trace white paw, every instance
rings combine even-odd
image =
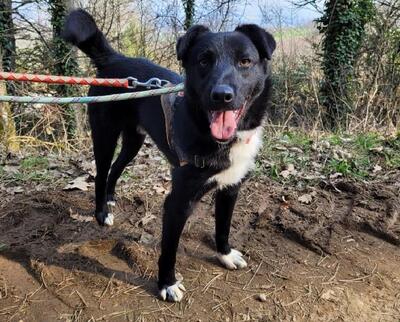
[[[183,292],[186,291],[186,290],[182,282],[178,281],[176,283],[170,286],[161,288],[160,293],[159,293],[162,300],[166,301],[166,300],[174,302],[179,302],[182,300],[183,296]]]
[[[239,269],[247,267],[247,263],[243,258],[243,254],[235,249],[231,249],[230,253],[225,255],[219,253],[218,252],[217,257],[222,264],[224,266],[228,269],[233,270]]]
[[[111,207],[115,207],[116,203],[115,201],[107,201],[107,206]]]
[[[110,213],[108,213],[107,216],[104,221],[104,225],[111,226],[114,224],[114,215]]]

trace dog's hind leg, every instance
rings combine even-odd
[[[124,130],[122,134],[122,146],[121,151],[118,157],[113,164],[109,175],[107,181],[106,195],[107,201],[108,206],[115,206],[115,199],[114,195],[115,191],[115,187],[118,179],[121,175],[124,169],[133,159],[137,154],[143,144],[146,135],[137,132],[136,128],[133,130]]]
[[[240,183],[233,186],[229,186],[217,191],[216,195],[215,208],[216,230],[216,236],[217,256],[222,265],[227,268],[232,270],[233,269],[243,268],[247,266],[247,264],[243,257],[242,253],[230,247],[229,242],[229,238],[232,215],[240,187]]]
[[[114,129],[104,128],[92,122],[92,135],[94,152],[97,172],[95,180],[95,192],[96,204],[95,215],[97,222],[101,225],[106,225],[111,226],[113,223],[113,215],[109,213],[106,201],[106,186],[108,174],[110,168],[117,142],[120,133],[119,129],[113,128]]]

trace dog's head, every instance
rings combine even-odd
[[[251,24],[238,26],[233,32],[223,32],[213,33],[207,27],[200,25],[193,26],[177,41],[177,55],[185,70],[186,74],[185,95],[201,109],[208,117],[211,134],[215,141],[228,142],[234,138],[240,122],[253,102],[263,91],[266,78],[268,77],[267,65],[276,46],[275,40],[268,32],[256,25]]]

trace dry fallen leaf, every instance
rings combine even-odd
[[[330,179],[335,179],[343,176],[343,174],[341,173],[335,173],[329,176]]]
[[[283,146],[278,145],[274,147],[275,150],[282,151],[287,151],[288,149],[287,148]]]
[[[149,244],[153,242],[154,238],[154,236],[146,232],[143,232],[140,237],[139,242],[143,244]]]
[[[324,292],[321,296],[322,299],[329,301],[334,301],[337,297],[335,296],[335,292],[332,290],[328,290]]]
[[[384,150],[383,146],[378,146],[376,147],[370,148],[369,151],[375,152],[379,152],[378,153],[383,151]]]
[[[349,152],[339,148],[338,148],[333,151],[333,155],[335,159],[351,159],[352,155]]]
[[[286,179],[287,178],[292,175],[296,175],[297,173],[293,164],[288,164],[285,170],[281,171],[280,174],[282,177]]]
[[[142,227],[146,225],[151,221],[157,218],[153,215],[149,213],[146,213],[144,217],[139,220],[136,225],[138,227]]]
[[[297,147],[291,147],[290,146],[289,151],[301,154],[304,153],[303,150]]]
[[[375,173],[380,172],[382,169],[383,168],[379,165],[377,163],[374,167],[372,172]]]
[[[97,176],[96,175],[96,168],[95,163],[94,161],[88,162],[90,161],[83,161],[81,164],[82,169],[88,173],[93,177]]]
[[[280,175],[284,178],[286,179],[287,178],[290,176],[290,172],[287,170],[283,170],[285,171],[280,172]]]
[[[167,193],[167,189],[166,189],[162,186],[159,184],[157,184],[153,186],[153,190],[158,194],[165,194]]]
[[[18,166],[7,165],[3,167],[3,171],[9,174],[13,174],[12,175],[20,173],[19,172],[19,166]]]
[[[267,209],[268,205],[265,200],[262,200],[259,204],[259,206],[257,212],[259,214],[265,213],[263,212]]]
[[[329,149],[331,146],[329,141],[327,141],[323,140],[322,142],[321,140],[321,146],[324,148]]]
[[[77,213],[74,213],[71,208],[69,209],[70,217],[80,222],[90,222],[94,220],[94,217],[92,216],[83,216]]]
[[[19,186],[15,186],[15,187],[6,188],[7,193],[11,194],[11,195],[19,193],[23,193],[24,191],[23,187]]]
[[[88,191],[88,188],[92,185],[85,180],[87,180],[86,176],[80,176],[82,177],[77,177],[77,178],[69,182],[63,189],[64,190],[75,190]]]
[[[303,195],[299,197],[298,196],[298,201],[300,201],[302,203],[306,204],[310,204],[312,201],[313,200],[313,196],[310,194],[305,194]]]

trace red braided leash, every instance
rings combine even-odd
[[[99,86],[114,87],[121,87],[128,88],[131,86],[129,78],[119,79],[113,79],[82,77],[55,76],[51,75],[42,75],[34,74],[18,73],[0,72],[0,80],[15,81],[23,81],[44,83],[53,84],[85,85]]]

